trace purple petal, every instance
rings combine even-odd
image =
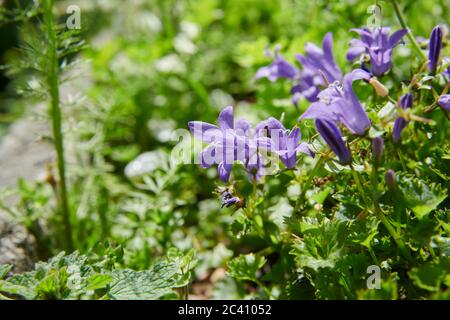
[[[244,135],[248,134],[249,131],[251,126],[249,122],[247,120],[243,119],[239,118],[241,119],[237,119],[235,128],[238,135]]]
[[[270,133],[271,130],[280,130],[284,131],[286,130],[282,123],[278,120],[272,117],[269,118],[259,123],[255,128],[255,132],[257,136],[260,136],[264,134]],[[269,130],[269,133],[264,131]]]
[[[438,100],[438,104],[445,110],[449,112],[450,112],[450,94],[448,94],[440,96]]]
[[[443,35],[441,27],[438,24],[432,31],[430,37],[429,52],[428,56],[429,62],[428,66],[430,72],[434,72],[436,69],[439,59],[440,51],[442,47],[442,39]]]
[[[348,49],[346,56],[347,61],[351,62],[353,61],[358,57],[365,52],[366,48],[364,47],[357,46],[353,46]]]
[[[218,166],[218,172],[219,176],[222,181],[227,182],[229,179],[231,172],[232,168],[232,164],[225,164],[224,162],[220,162]]]
[[[370,80],[370,74],[361,69],[355,69],[354,71],[344,77],[343,83],[344,89],[344,93],[346,100],[342,99],[336,102],[336,107],[337,111],[340,115],[339,120],[353,133],[359,135],[363,135],[367,129],[371,124],[369,119],[365,111],[359,102],[352,88],[353,81],[361,79]]]
[[[301,132],[299,128],[297,127],[290,131],[288,138],[287,139],[287,148],[290,149],[295,149],[297,146],[301,138]]]
[[[400,117],[398,118],[397,118],[394,124],[393,135],[393,139],[396,144],[400,139],[401,135],[401,133],[408,123],[407,122],[404,118]]]
[[[298,73],[298,69],[287,61],[279,53],[280,48],[277,46],[274,51],[274,61],[270,65],[262,67],[263,68],[258,69],[255,75],[255,79],[257,80],[261,78],[268,78],[271,82],[275,81],[279,78],[285,78],[292,79],[296,78]]]
[[[413,101],[414,97],[412,93],[407,93],[402,95],[399,102],[399,106],[403,109],[411,108],[413,105]]]
[[[333,39],[332,34],[333,33],[329,32],[324,36],[322,45],[323,49],[324,57],[329,61],[333,61],[334,64],[333,49]]]
[[[311,104],[309,108],[303,113],[299,119],[300,122],[303,119],[323,119],[332,121],[336,121],[337,119],[336,115],[332,113],[333,109],[332,110],[331,106],[325,104],[321,102],[316,102]]]
[[[401,29],[399,30],[394,32],[389,38],[389,46],[393,48],[394,47],[401,42],[403,37],[409,32],[407,29]]]
[[[205,122],[199,121],[191,121],[187,124],[192,134],[198,139],[208,143],[213,142],[218,135],[219,137],[221,133],[217,126]]]
[[[215,160],[215,148],[214,144],[210,144],[204,149],[199,153],[198,157],[200,162],[200,166],[203,168],[208,168],[212,166],[216,161]]]
[[[272,74],[272,67],[270,64],[269,66],[265,66],[258,69],[255,75],[255,80],[258,80],[262,78],[268,78],[268,79],[273,82],[278,78],[273,77]]]
[[[218,121],[219,123],[220,128],[223,130],[229,129],[233,129],[234,127],[234,118],[233,107],[231,106],[227,106],[227,107],[223,109],[219,115]]]
[[[304,153],[312,157],[316,156],[315,155],[314,152],[312,152],[308,144],[306,143],[301,143],[301,144],[297,146],[296,151],[299,152]]]
[[[325,120],[316,119],[315,123],[317,131],[319,132],[321,136],[330,147],[333,152],[337,155],[342,165],[343,164],[347,164],[351,162],[351,156],[350,151],[345,143],[342,138],[342,135],[339,129],[333,122]]]

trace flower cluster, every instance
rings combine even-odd
[[[258,180],[264,175],[269,173],[268,171],[273,165],[270,161],[269,155],[276,155],[288,169],[295,167],[297,156],[299,152],[314,156],[306,143],[300,143],[301,133],[299,128],[297,127],[289,131],[276,119],[270,118],[257,125],[253,131],[250,124],[244,119],[237,119],[235,125],[233,107],[228,105],[220,114],[218,120],[219,126],[199,121],[192,121],[188,124],[191,131],[195,137],[208,144],[206,148],[199,154],[199,163],[205,169],[217,163],[219,176],[222,181],[228,181],[234,163],[238,162],[245,166],[251,178]]]
[[[325,35],[321,48],[311,43],[306,43],[304,55],[298,54],[296,58],[301,67],[299,68],[288,62],[280,53],[280,48],[276,47],[273,54],[266,53],[274,59],[272,63],[259,69],[255,74],[256,79],[266,78],[272,82],[282,78],[292,81],[293,102],[296,106],[302,96],[311,103],[304,113],[299,117],[297,125],[291,130],[287,130],[280,121],[272,117],[261,122],[253,129],[245,119],[238,119],[234,124],[234,114],[231,106],[225,108],[219,115],[219,126],[197,121],[190,122],[189,127],[194,136],[209,144],[199,155],[200,166],[207,168],[214,164],[218,165],[219,178],[228,182],[234,161],[237,161],[244,165],[252,179],[259,180],[263,174],[267,174],[265,159],[268,154],[273,155],[288,169],[295,168],[298,154],[303,153],[309,156],[314,156],[308,144],[301,142],[301,134],[299,126],[304,119],[312,119],[319,134],[343,165],[350,164],[352,160],[352,155],[345,132],[355,136],[366,136],[372,124],[363,104],[359,100],[353,89],[353,83],[358,80],[370,84],[378,95],[390,99],[388,91],[375,77],[385,75],[393,68],[392,57],[393,50],[409,31],[403,28],[390,34],[390,28],[382,27],[371,29],[352,29],[361,37],[351,41],[346,57],[349,62],[359,57],[361,67],[344,74],[336,63],[333,54],[333,40],[331,32]],[[436,26],[430,35],[427,66],[429,73],[435,75],[441,74],[448,83],[449,69],[440,58],[440,53],[443,46],[443,32],[441,26]],[[401,96],[398,103],[398,115],[393,123],[393,141],[399,143],[402,132],[414,116],[410,113],[414,103],[413,89],[410,87],[408,92]],[[384,140],[380,137],[371,140],[374,165],[379,166],[384,149]],[[450,96],[445,90],[435,101],[447,113],[450,108]],[[239,200],[235,197],[227,196],[222,199],[225,206],[233,204]]]

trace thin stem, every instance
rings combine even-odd
[[[381,210],[379,206],[378,201],[374,201],[374,203],[375,213],[396,243],[398,248],[400,252],[408,261],[412,261],[412,257],[408,249],[405,244],[401,238],[401,236],[394,228]]]
[[[309,174],[307,180],[301,189],[301,193],[297,199],[295,206],[294,212],[297,213],[300,209],[305,200],[305,195],[311,184],[312,180],[316,174],[317,172],[322,166],[325,160],[325,158],[324,157],[320,157],[317,161],[314,167]]]
[[[395,229],[384,214],[381,209],[379,204],[378,185],[378,167],[374,164],[372,172],[372,186],[373,190],[372,195],[373,205],[375,214],[382,223],[387,230],[390,235],[395,241],[400,252],[408,261],[412,261],[412,258],[410,252],[401,238],[401,236]]]
[[[59,177],[59,195],[58,200],[65,229],[66,245],[69,251],[73,251],[72,227],[70,221],[70,213],[68,201],[65,167],[64,150],[60,104],[59,98],[60,98],[58,78],[58,69],[57,40],[55,32],[55,26],[52,12],[53,4],[53,0],[46,0],[43,2],[44,12],[44,20],[46,27],[47,35],[49,43],[48,56],[47,82],[50,98],[50,108],[54,141],[57,157],[57,165]]]
[[[394,143],[394,148],[397,154],[401,164],[403,171],[408,171],[406,164],[399,150],[395,144]]]
[[[414,48],[423,60],[428,60],[428,59],[425,54],[420,48],[420,47],[412,34],[410,29],[408,27],[406,21],[400,8],[396,0],[391,0],[395,12],[398,19],[400,23],[403,28],[408,30],[409,31],[407,35],[410,41]]]
[[[355,170],[353,165],[351,163],[350,165],[351,171],[356,184],[357,188],[363,199],[364,204],[368,207],[370,204],[366,197],[366,193],[365,191],[358,172]]]

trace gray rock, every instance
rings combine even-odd
[[[9,264],[13,265],[12,273],[18,273],[30,270],[33,266],[34,262],[36,259],[36,242],[33,236],[28,233],[25,227],[11,222],[5,215],[0,212],[0,264]]]

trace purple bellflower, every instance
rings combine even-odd
[[[450,112],[450,94],[444,94],[446,95],[441,95],[438,99],[438,103],[442,108],[448,112]]]
[[[398,117],[395,121],[394,125],[393,134],[393,139],[396,144],[400,139],[401,135],[401,133],[408,123],[407,120],[402,117]],[[412,108],[413,104],[414,97],[412,93],[409,93],[402,95],[399,102],[399,106],[404,110],[410,108]]]
[[[299,70],[294,66],[285,60],[283,56],[279,54],[280,47],[277,45],[274,51],[273,58],[274,59],[273,63],[267,66],[261,68],[256,72],[255,79],[258,80],[262,78],[266,78],[273,82],[280,78],[286,78],[294,80],[298,75]],[[269,51],[265,54],[270,57],[271,55]]]
[[[358,33],[361,39],[354,39],[350,41],[350,47],[347,53],[347,60],[351,62],[364,54],[368,55],[370,59],[371,71],[373,75],[380,76],[388,72],[392,67],[391,57],[393,49],[402,41],[402,37],[408,33],[408,30],[402,29],[395,32],[389,36],[390,28],[386,27],[380,27],[372,29],[366,28],[350,30]]]
[[[214,164],[218,164],[218,172],[219,176],[222,181],[228,181],[234,161],[238,160],[245,161],[245,157],[248,152],[247,146],[248,142],[246,136],[248,129],[248,123],[244,120],[238,120],[235,128],[234,121],[234,116],[233,107],[227,106],[220,114],[218,119],[219,127],[212,124],[199,121],[192,121],[188,123],[189,129],[195,137],[209,144],[199,155],[200,165],[204,168],[208,168]]]
[[[193,136],[205,142],[209,145],[199,153],[199,163],[204,168],[209,168],[214,164],[218,164],[218,173],[221,180],[227,182],[229,179],[233,164],[236,161],[242,162],[252,179],[260,180],[261,176],[267,173],[265,170],[267,165],[264,161],[267,153],[275,153],[279,158],[288,168],[295,167],[297,152],[302,152],[312,155],[306,143],[300,143],[300,131],[297,127],[289,133],[278,120],[271,118],[260,123],[254,133],[249,123],[243,119],[237,119],[234,125],[234,117],[233,108],[230,106],[223,109],[218,118],[219,126],[199,121],[192,121],[188,124]],[[267,129],[267,134],[263,136],[263,129]]]
[[[441,28],[438,24],[438,26],[434,27],[431,33],[429,42],[428,63],[428,68],[431,74],[435,72],[438,65],[440,52],[442,47],[442,41],[443,33]]]
[[[277,154],[284,165],[288,168],[294,168],[296,164],[298,151],[313,157],[314,155],[311,151],[306,143],[300,143],[301,135],[300,128],[296,127],[289,132],[277,119],[270,117],[270,118],[262,122],[256,126],[255,131],[257,136],[265,136],[271,139],[270,150]]]
[[[304,97],[311,102],[318,101],[317,96],[321,89],[327,86],[329,82],[333,82],[342,79],[342,72],[336,64],[333,55],[332,40],[332,33],[327,33],[323,39],[322,48],[320,48],[314,44],[308,42],[305,46],[305,55],[296,55],[298,62],[303,66],[300,70],[285,60],[279,53],[279,48],[277,47],[273,56],[275,61],[267,66],[260,68],[255,75],[255,79],[268,78],[271,82],[281,78],[285,78],[290,79],[293,83],[293,87],[291,91],[294,104],[297,105],[300,98]]]
[[[345,165],[351,163],[351,154],[349,149],[342,137],[341,132],[334,122],[327,120],[319,118],[315,120],[315,125],[317,130],[321,136],[329,146],[333,152],[337,155],[341,164]]]
[[[319,92],[321,87],[326,87],[329,83],[342,80],[342,72],[335,62],[333,54],[333,40],[332,33],[330,32],[324,36],[321,49],[313,43],[307,43],[305,46],[305,55],[299,54],[295,56],[302,66],[299,77],[299,83],[293,87],[292,92],[294,95],[294,101],[296,104],[300,96],[304,96],[308,100],[312,102],[317,101]]]
[[[365,111],[353,90],[352,83],[357,80],[362,79],[369,81],[371,77],[369,73],[361,69],[356,69],[345,76],[342,83],[336,82],[333,83],[319,94],[319,101],[312,103],[308,109],[303,113],[299,120],[306,119],[316,119],[327,120],[336,123],[340,123],[347,127],[352,134],[360,135],[364,135],[366,131],[371,125],[370,121]]]

